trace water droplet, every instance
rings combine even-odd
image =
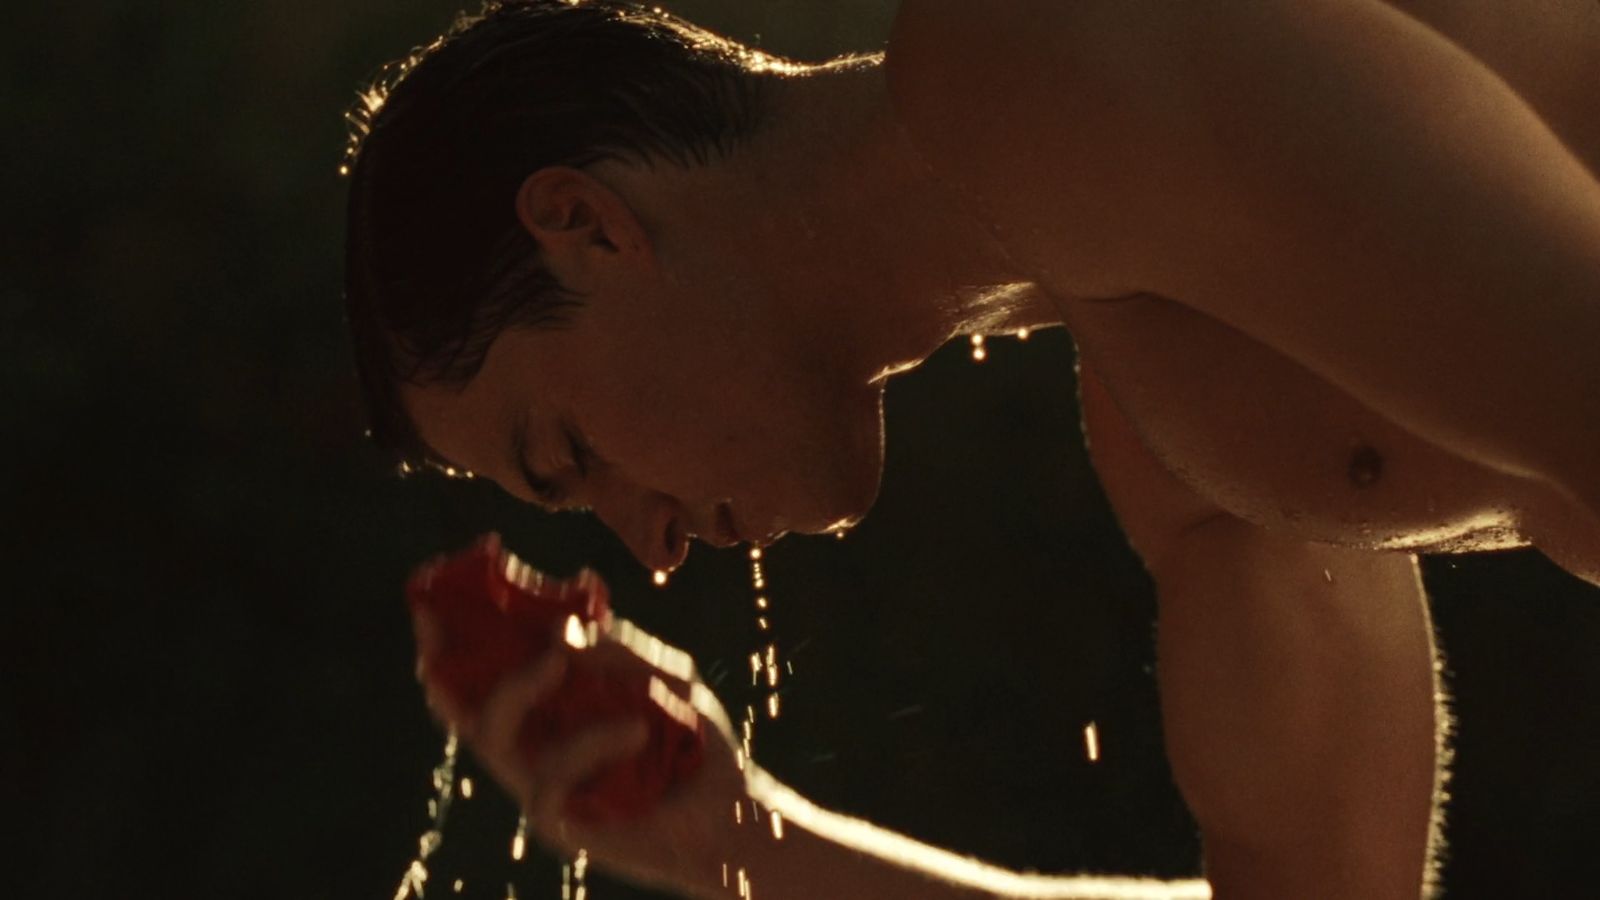
[[[1084,727],[1084,734],[1087,758],[1092,763],[1098,762],[1100,755],[1100,751],[1097,727],[1095,721],[1091,721]]]
[[[517,828],[511,844],[511,856],[514,861],[521,861],[524,857],[526,849],[526,835],[527,821],[525,816],[519,816]]]
[[[1026,341],[1030,336],[1031,332],[1029,328],[1020,328],[1015,335],[1019,341]]]
[[[669,577],[669,573],[663,570],[657,570],[653,572],[652,580],[655,586],[662,587],[668,583]]]
[[[570,615],[565,624],[564,639],[567,644],[575,649],[586,649],[589,645],[588,634],[583,622],[577,615]]]
[[[469,799],[473,796],[474,785],[470,777],[463,777],[461,781],[460,792],[460,796],[464,799]]]
[[[396,900],[422,895],[429,873],[425,862],[443,843],[443,829],[450,805],[459,746],[457,735],[453,730],[448,733],[442,759],[431,772],[431,779],[436,795],[428,804],[431,826],[418,840],[419,854],[408,867],[395,894]]]
[[[589,860],[586,849],[580,848],[572,864],[575,891],[574,900],[584,900],[587,891],[586,882],[587,869]]]
[[[1334,580],[1330,570],[1324,568],[1323,572],[1324,578],[1327,583],[1331,584]]]
[[[773,835],[775,840],[782,840],[784,835],[783,830],[783,823],[781,813],[776,810],[772,810],[770,817],[770,821]]]

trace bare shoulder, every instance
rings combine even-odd
[[[1119,183],[1119,173],[1130,172],[1119,137],[1126,129],[1111,122],[1118,112],[1116,98],[1104,89],[1110,67],[1127,66],[1136,45],[1150,41],[1164,15],[1151,2],[1055,2],[1047,0],[985,4],[948,0],[905,0],[891,35],[885,66],[897,118],[929,164],[986,225],[1020,234],[1049,234],[1045,253],[1031,241],[1000,238],[1056,292],[1080,296],[1123,294],[1137,286],[1117,274],[1118,235],[1129,227],[1116,223],[1130,185]]]

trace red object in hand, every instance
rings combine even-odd
[[[549,651],[559,626],[575,617],[580,626],[605,632],[613,621],[606,587],[597,575],[588,569],[569,581],[547,577],[503,550],[498,535],[488,535],[464,551],[437,559],[419,568],[407,585],[407,597],[413,611],[425,610],[436,625],[436,644],[425,659],[432,679],[460,709],[477,712],[499,680]],[[590,663],[581,650],[575,655],[557,690],[527,714],[518,734],[519,746],[533,762],[542,746],[608,720],[642,716],[648,724],[649,741],[637,756],[609,765],[573,789],[566,799],[566,812],[582,821],[597,822],[634,818],[648,811],[673,785],[693,776],[703,761],[704,737],[700,723],[684,702],[671,703],[671,712],[652,696],[651,674],[642,666],[630,673]]]

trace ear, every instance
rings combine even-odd
[[[644,230],[629,205],[611,189],[583,171],[569,167],[556,166],[538,170],[524,181],[516,195],[516,212],[523,226],[542,248],[558,255],[599,253],[606,254],[630,254],[648,250],[649,244]]]

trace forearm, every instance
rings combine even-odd
[[[1216,518],[1186,534],[1153,566],[1160,597],[1159,670],[1166,737],[1175,776],[1202,828],[1209,875],[1219,897],[1353,897],[1414,899],[1420,894],[1436,833],[1440,746],[1430,623],[1413,558],[1302,543],[1226,518]]]
[[[726,888],[720,882],[695,888],[691,897],[719,900],[738,896],[741,872],[749,886],[749,895],[760,900],[814,900],[819,897],[848,898],[916,897],[920,900],[975,900],[991,898],[1122,898],[1144,900],[1184,900],[1211,896],[1205,882],[1074,876],[1057,877],[1019,874],[920,843],[858,819],[822,810],[758,770],[751,772],[751,793],[763,799],[763,806],[781,811],[783,838],[775,839],[769,812],[758,823],[747,809],[728,851]]]

